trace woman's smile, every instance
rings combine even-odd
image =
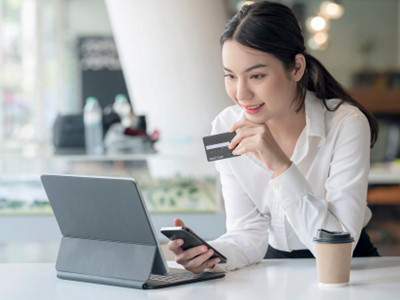
[[[262,103],[258,105],[247,106],[241,105],[241,106],[247,113],[251,114],[255,114],[259,112],[259,110],[260,112],[265,103]]]

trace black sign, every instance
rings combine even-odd
[[[82,106],[84,106],[86,97],[96,97],[103,108],[108,105],[113,104],[116,94],[124,94],[129,99],[128,93],[117,50],[114,40],[112,36],[87,36],[79,38],[78,43],[81,78],[82,98]]]

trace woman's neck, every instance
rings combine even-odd
[[[268,121],[267,124],[272,134],[277,141],[293,140],[293,139],[297,140],[306,125],[306,121],[304,105],[299,112],[291,111],[288,113],[283,114],[280,118],[275,118]]]

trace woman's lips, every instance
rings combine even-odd
[[[265,103],[263,103],[257,106],[243,106],[242,104],[242,108],[248,113],[251,114],[255,114],[259,112],[261,110]]]

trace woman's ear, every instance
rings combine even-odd
[[[306,65],[306,60],[303,54],[297,54],[295,57],[295,65],[291,73],[292,73],[292,76],[293,80],[297,82],[301,80],[305,71]]]

